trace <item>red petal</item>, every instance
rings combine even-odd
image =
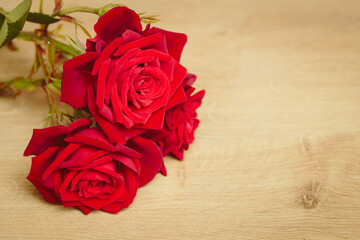
[[[163,162],[162,154],[158,146],[151,140],[146,139],[138,136],[130,140],[127,145],[133,149],[141,154],[143,156],[139,160],[141,170],[140,175],[140,181],[139,188],[145,185],[152,180],[155,176],[160,170],[162,166]]]
[[[136,48],[142,48],[149,47],[155,44],[164,40],[164,38],[162,34],[153,34],[153,35],[139,39],[139,40],[132,41],[123,45],[117,49],[113,56],[120,56],[124,54],[130,50]]]
[[[97,112],[93,87],[91,84],[88,89],[89,103],[89,108],[91,113],[96,121],[103,130],[108,137],[110,141],[110,142],[114,143],[125,144],[127,140],[144,132],[142,130],[132,129],[125,129],[124,127],[116,126],[105,119]]]
[[[116,38],[122,35],[124,31],[129,29],[137,32],[141,32],[142,28],[140,20],[138,14],[126,7],[117,7],[112,9],[102,16],[98,20],[94,27],[95,31],[101,40],[103,40],[108,43],[112,41]]]
[[[147,124],[140,124],[136,125],[136,128],[143,129],[162,129],[164,123],[165,107],[163,107],[153,112],[148,119],[146,123]]]
[[[102,200],[96,199],[97,198],[82,199],[81,202],[85,205],[93,209],[97,210],[101,209],[106,206],[116,201],[117,198],[122,195],[125,189],[125,185],[124,182],[118,184],[120,185],[111,196],[110,198]]]
[[[89,69],[89,64],[91,68],[92,63],[100,54],[96,52],[89,52],[91,53],[86,53],[73,58],[65,62],[63,68],[63,73],[61,91],[61,96],[60,101],[68,104],[76,108],[87,107],[87,92],[88,85],[92,82],[96,80],[91,74],[91,69]]]
[[[124,208],[122,203],[118,203],[116,202],[102,208],[102,210],[107,212],[115,214],[116,213],[117,213]]]
[[[38,156],[32,158],[32,162],[31,169],[27,178],[38,190],[42,195],[46,201],[51,202],[57,202],[59,201],[53,191],[47,188],[42,184],[41,177],[43,173],[51,163],[54,159],[54,157],[58,151],[59,151],[60,147],[50,147]]]
[[[167,171],[164,163],[163,161],[161,169],[160,168],[160,172],[163,174],[161,175],[167,176]]]
[[[88,128],[92,125],[92,121],[89,119],[80,119],[76,121],[71,123],[69,126],[69,131],[72,132],[83,129]]]
[[[117,38],[117,39],[111,42],[101,53],[101,54],[96,60],[93,67],[92,71],[92,75],[93,75],[97,74],[100,68],[104,61],[108,60],[109,58],[113,53],[123,42],[123,38]]]
[[[184,80],[183,85],[186,86],[192,86],[195,81],[196,81],[197,77],[196,75],[190,73],[189,72]]]
[[[111,155],[116,161],[118,161],[126,166],[132,170],[136,173],[139,174],[138,170],[136,166],[136,165],[133,160],[127,157],[120,154],[115,154],[115,153]]]
[[[137,159],[141,157],[141,155],[132,149],[126,146],[121,144],[117,144],[116,147],[116,152],[128,156],[128,157]]]
[[[53,175],[54,186],[54,190],[55,194],[59,197],[57,198],[61,198],[61,194],[60,196],[59,190],[61,186],[63,179],[63,175],[62,170],[59,170],[55,171]]]
[[[81,205],[77,207],[83,212],[83,213],[87,215],[94,210],[86,206],[82,205]]]
[[[107,80],[109,69],[110,63],[110,59],[106,60],[107,61],[102,62],[99,72],[97,81],[96,96],[96,104],[99,110],[103,110],[102,109],[104,105],[104,101],[105,87]]]
[[[74,143],[70,143],[62,152],[57,155],[55,159],[48,168],[47,168],[42,177],[43,180],[47,178],[65,159],[75,151],[81,147],[81,145]]]
[[[69,133],[69,128],[63,125],[59,125],[57,126],[41,129],[33,129],[33,134],[31,139],[27,147],[24,152],[24,156],[34,155],[38,155],[45,151],[48,148],[54,146],[61,146],[65,144],[64,140],[65,136]]]
[[[177,63],[176,63],[174,67],[173,79],[170,83],[170,96],[169,94],[170,99],[171,99],[173,95],[178,88],[181,84],[185,78],[187,74],[187,69],[181,65]]]
[[[86,129],[82,130],[74,135],[65,139],[65,141],[72,143],[78,143],[87,145],[95,147],[113,152],[115,151],[115,146],[112,145],[104,134],[100,129],[96,128],[89,128],[91,129]]]
[[[183,49],[187,41],[187,37],[185,34],[167,31],[159,28],[154,27],[144,32],[145,36],[151,35],[156,33],[160,33],[166,36],[166,43],[169,55],[173,57],[175,60],[179,62],[180,60]]]
[[[177,105],[186,101],[187,99],[187,98],[184,91],[183,87],[178,87],[178,88],[173,95],[169,101],[166,107],[166,109],[169,109]]]
[[[63,202],[62,202],[65,208],[66,207],[76,207],[74,206],[78,207],[76,206],[81,206],[81,203],[77,201],[65,201]]]
[[[77,171],[70,171],[66,176],[59,190],[60,193],[64,192],[67,187],[68,187],[71,182],[71,179],[72,181],[74,177],[77,173]]]

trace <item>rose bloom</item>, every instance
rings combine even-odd
[[[195,88],[191,86],[196,81],[196,76],[189,73],[182,83],[187,99],[185,102],[175,106],[166,111],[165,122],[164,126],[162,130],[152,130],[143,134],[143,136],[156,141],[162,151],[163,156],[167,156],[171,153],[180,160],[182,160],[184,150],[188,150],[189,146],[194,140],[194,133],[198,126],[200,121],[197,118],[196,110],[201,104],[206,91],[202,90],[193,95]]]
[[[186,95],[181,84],[186,76],[188,70],[179,64],[180,57],[188,36],[184,34],[166,31],[149,25],[143,30],[139,16],[133,11],[125,7],[117,7],[112,9],[100,18],[94,27],[96,33],[96,37],[87,41],[87,52],[64,63],[61,100],[76,108],[88,107],[91,113],[99,125],[109,137],[112,142],[126,143],[126,135],[137,135],[143,133],[145,129],[159,129],[163,128],[165,111],[174,106],[186,101]]]
[[[93,123],[88,119],[82,119],[70,124],[69,127],[62,125],[41,129],[34,129],[33,135],[25,151],[24,156],[34,155],[30,172],[27,178],[39,191],[47,202],[60,202],[66,207],[77,207],[86,214],[94,210],[101,210],[112,213],[116,213],[130,205],[135,197],[138,188],[149,182],[159,171],[163,162],[160,150],[156,144],[150,140],[139,137],[135,137],[129,140],[127,146],[111,143],[100,128],[89,128]]]

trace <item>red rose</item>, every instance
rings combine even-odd
[[[145,131],[141,129],[159,129],[163,127],[165,110],[187,100],[181,84],[186,76],[187,70],[179,62],[182,50],[187,40],[186,35],[167,31],[153,27],[148,26],[143,31],[139,16],[133,11],[125,7],[115,7],[100,18],[94,28],[98,36],[87,41],[87,52],[66,62],[64,66],[61,100],[71,105],[75,108],[89,107],[91,113],[99,125],[109,137],[112,142],[126,143],[126,135],[135,136]]]
[[[183,159],[183,151],[188,149],[190,144],[194,141],[194,132],[200,123],[197,117],[196,109],[201,105],[205,92],[204,90],[200,91],[193,95],[190,95],[196,90],[191,85],[195,82],[196,76],[189,73],[183,83],[183,87],[187,97],[186,101],[166,111],[165,124],[161,131],[149,131],[142,135],[157,142],[162,150],[163,156],[166,156],[171,153],[181,160]]]
[[[160,150],[153,141],[139,137],[135,137],[128,141],[128,146],[110,143],[100,128],[89,128],[92,123],[89,119],[82,119],[70,124],[69,127],[61,125],[42,129],[35,129],[31,140],[25,151],[23,156],[34,155],[30,172],[28,178],[40,192],[47,202],[61,202],[66,207],[77,207],[86,214],[94,210],[100,210],[115,213],[129,206],[137,193],[137,189],[151,180],[159,171],[163,162]]]

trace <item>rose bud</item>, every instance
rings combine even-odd
[[[98,124],[109,137],[111,142],[125,143],[128,135],[135,135],[143,133],[142,129],[162,129],[164,122],[164,116],[166,110],[185,101],[187,97],[181,84],[186,76],[188,70],[179,64],[180,57],[188,36],[184,34],[166,31],[149,25],[143,30],[139,16],[133,11],[125,7],[117,7],[112,9],[100,18],[94,27],[96,34],[95,38],[87,40],[87,52],[64,63],[61,100],[76,108],[88,107]]]
[[[127,146],[119,144],[112,144],[100,128],[90,128],[92,121],[88,119],[80,119],[70,124],[69,127],[62,125],[41,129],[34,129],[33,135],[25,151],[24,156],[34,155],[30,172],[27,178],[39,191],[47,202],[60,202],[66,207],[77,207],[86,214],[94,210],[101,210],[111,213],[116,213],[130,205],[135,197],[138,188],[150,181],[159,171],[163,162],[160,150],[156,144],[150,140],[139,137],[135,137],[129,140]]]

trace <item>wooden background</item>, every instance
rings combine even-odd
[[[360,239],[360,4],[359,0],[275,0],[236,0],[208,1],[180,0],[176,1],[156,0],[143,1],[121,1],[137,11],[160,15],[161,21],[156,26],[188,34],[189,39],[181,62],[199,77],[195,87],[208,91],[198,115],[202,122],[196,133],[196,140],[182,162],[170,158],[166,159],[168,177],[158,176],[147,186],[139,190],[137,197],[131,207],[115,215],[99,211],[86,216],[76,209],[46,203],[32,185],[25,178],[30,168],[30,158],[23,158],[22,153],[32,133],[32,129],[41,127],[48,108],[41,90],[22,95],[15,99],[0,99],[0,239],[243,239],[296,239],[301,240],[330,239]],[[3,49],[0,52],[0,81],[28,72],[33,54],[32,44],[19,43],[22,50],[15,54]],[[85,5],[97,7],[110,1],[65,0],[65,7]],[[86,14],[77,14],[91,30],[97,18]],[[0,0],[0,5],[8,9],[20,1]],[[46,10],[53,9],[52,1],[45,1]],[[64,29],[73,36],[73,27],[67,24]],[[34,1],[34,11],[39,1]]]

